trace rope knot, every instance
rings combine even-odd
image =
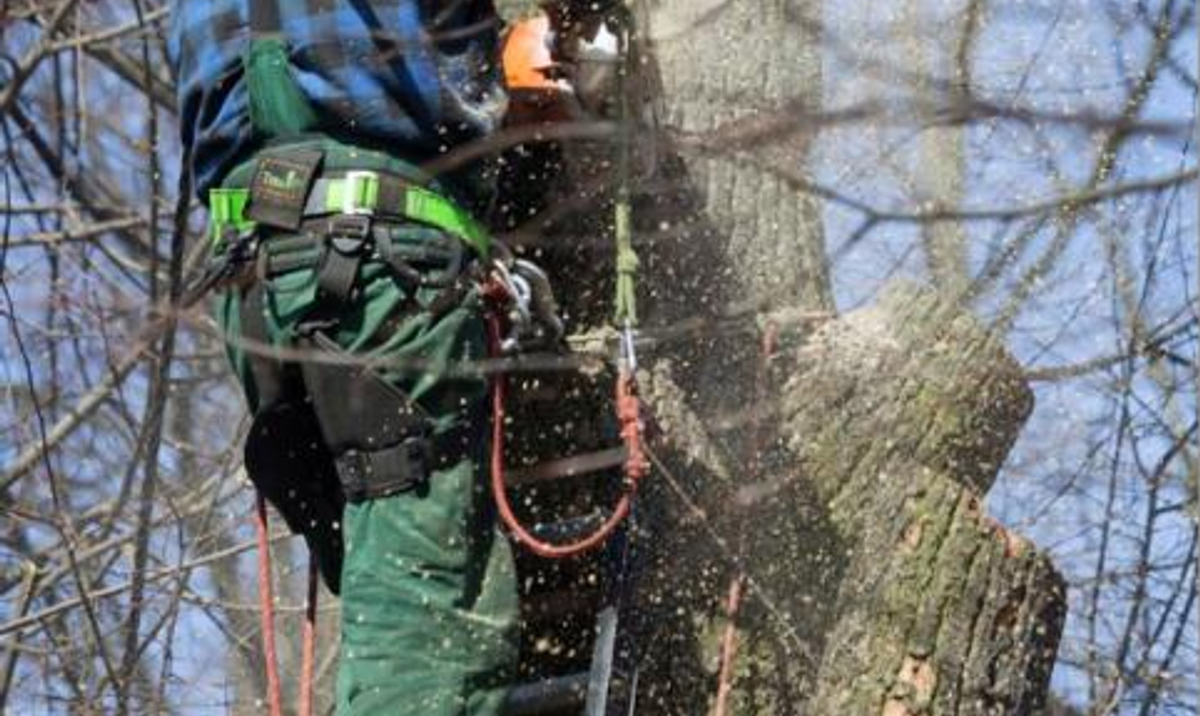
[[[622,371],[617,382],[616,409],[621,435],[625,443],[628,453],[624,466],[625,477],[633,489],[648,472],[648,461],[644,452],[642,441],[641,416],[641,402],[636,392],[635,377],[628,371]]]
[[[636,274],[640,266],[640,260],[636,252],[631,249],[625,249],[618,252],[616,260],[616,269],[619,274]]]

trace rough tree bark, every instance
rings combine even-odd
[[[834,598],[839,606],[826,629],[812,697],[812,713],[955,714],[1028,714],[1041,707],[1064,615],[1064,584],[1044,555],[982,515],[981,501],[1032,406],[1032,398],[1017,366],[988,333],[932,296],[894,290],[873,308],[852,313],[822,329],[803,350],[785,391],[784,434],[802,478],[846,550],[840,578],[822,586],[817,597]]]
[[[780,429],[759,481],[723,483],[704,453],[690,448],[711,437],[680,429],[704,424],[681,403],[661,368],[646,382],[658,414],[665,415],[665,439],[681,449],[673,462],[675,473],[692,472],[687,482],[705,511],[707,531],[685,528],[669,549],[649,592],[687,615],[650,640],[648,659],[663,674],[646,686],[664,713],[699,713],[700,704],[686,689],[712,690],[715,646],[722,619],[715,605],[728,574],[729,550],[739,524],[748,527],[736,556],[752,578],[749,602],[742,615],[743,646],[735,687],[734,714],[1033,714],[1041,708],[1065,613],[1063,580],[1043,555],[984,516],[980,503],[1033,404],[1020,370],[994,338],[935,294],[897,289],[872,306],[827,323],[775,367],[784,385],[770,422]]]
[[[666,459],[704,511],[674,513],[660,544],[668,545],[648,577],[645,594],[659,607],[647,643],[645,703],[651,713],[703,713],[715,682],[721,599],[736,560],[751,577],[734,700],[734,714],[1032,714],[1042,707],[1066,607],[1062,580],[1044,556],[985,517],[980,503],[1033,404],[1021,372],[996,339],[936,296],[897,290],[873,308],[846,315],[813,333],[791,329],[771,372],[772,388],[755,396],[756,341],[712,336],[700,347],[659,360],[645,380],[672,454]],[[741,299],[761,307],[824,310],[832,305],[818,203],[773,175],[780,166],[804,166],[810,141],[804,133],[782,133],[742,147],[724,138],[752,126],[759,114],[786,107],[808,111],[820,104],[819,2],[730,3],[666,0],[650,4],[644,20],[660,130],[652,152],[659,163],[640,224],[653,300],[648,322],[661,325],[698,312],[720,313]],[[768,425],[766,448],[755,452],[749,402]],[[759,476],[746,474],[754,463],[764,465]]]
[[[760,390],[758,331],[764,315],[806,315],[833,307],[819,202],[795,187],[808,161],[812,133],[774,122],[780,110],[815,114],[821,99],[820,0],[649,0],[639,4],[638,76],[631,85],[643,101],[633,150],[636,239],[642,258],[643,321],[650,331],[685,324],[699,329],[645,357],[642,386],[662,435],[654,448],[663,461],[643,500],[653,550],[643,571],[638,608],[643,618],[638,713],[697,716],[712,708],[726,588],[739,569],[750,576],[747,600],[738,617],[742,643],[732,705],[734,714],[870,715],[1033,714],[1043,701],[1065,609],[1062,581],[1043,556],[987,519],[979,505],[1032,406],[1030,392],[999,342],[937,295],[897,291],[873,307],[827,322],[814,333],[812,321],[783,322],[779,351]],[[607,229],[608,207],[600,200],[548,228],[547,259],[560,275],[570,266],[564,300],[575,319],[603,320],[612,268],[606,249],[564,241]],[[570,145],[566,164],[573,180],[594,179],[608,147]]]

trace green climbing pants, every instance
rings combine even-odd
[[[426,310],[437,294],[432,288],[414,291],[380,262],[368,261],[361,267],[356,294],[327,334],[352,355],[369,361],[388,382],[402,390],[431,417],[436,435],[467,435],[465,439],[438,442],[437,466],[425,487],[345,506],[343,529],[346,552],[341,574],[342,616],[341,656],[337,684],[338,716],[493,716],[497,711],[515,672],[518,608],[512,549],[496,526],[486,484],[486,385],[482,376],[462,370],[462,365],[485,355],[485,332],[477,297],[473,293],[436,317]],[[305,318],[316,297],[316,270],[303,268],[268,279],[263,304],[268,337],[274,346],[294,348],[297,325]],[[253,407],[256,393],[241,337],[240,294],[231,290],[218,305],[218,317],[230,338],[228,351]]]

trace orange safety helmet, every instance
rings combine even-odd
[[[502,46],[502,63],[506,87],[510,97],[509,122],[514,123],[567,120],[574,115],[575,100],[573,86],[564,76],[566,67],[553,58],[554,31],[549,17],[544,13],[539,13],[514,24],[505,35]]]
[[[510,90],[528,89],[570,91],[570,84],[558,76],[562,68],[553,58],[552,52],[554,36],[549,17],[544,12],[519,21],[510,28],[503,41],[502,60],[506,85]]]

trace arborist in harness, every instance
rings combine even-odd
[[[209,208],[214,260],[204,286],[217,288],[217,315],[254,419],[245,446],[246,468],[257,489],[306,540],[326,585],[341,596],[342,630],[336,708],[340,714],[494,715],[514,677],[518,616],[517,589],[510,546],[498,531],[487,487],[486,378],[468,367],[486,356],[486,332],[474,276],[497,250],[479,219],[490,198],[490,175],[479,161],[436,177],[424,176],[419,165],[492,134],[503,121],[507,103],[500,70],[500,26],[491,0],[179,0],[174,3],[168,48],[177,78],[182,140],[200,198]],[[535,266],[517,263],[512,274],[536,290],[542,279]],[[548,83],[533,93],[557,88],[562,79],[543,75]],[[561,330],[545,315],[540,335]]]

